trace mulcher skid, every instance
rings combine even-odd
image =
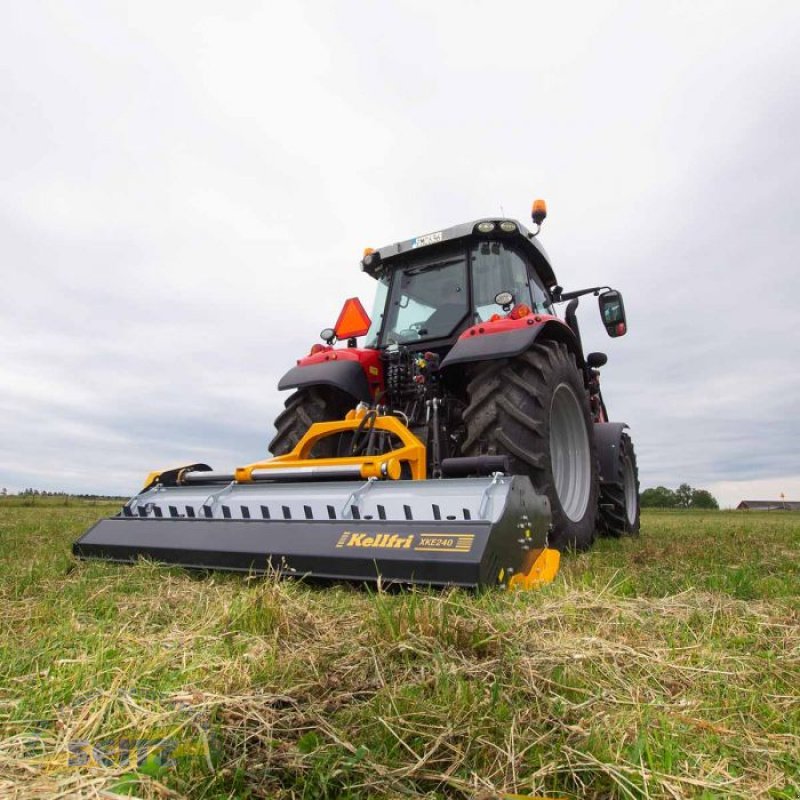
[[[558,569],[558,552],[546,547],[551,518],[548,500],[535,492],[527,476],[491,475],[425,480],[426,447],[397,417],[374,415],[370,427],[400,446],[374,457],[312,458],[314,447],[325,437],[341,434],[353,435],[364,429],[364,409],[348,414],[347,420],[313,424],[291,453],[221,474],[202,464],[149,475],[145,488],[128,502],[117,516],[100,521],[72,545],[76,556],[132,563],[141,557],[192,568],[217,569],[318,578],[408,584],[530,588],[553,579]],[[469,472],[467,460],[453,458],[452,472]]]

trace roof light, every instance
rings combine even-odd
[[[486,221],[477,224],[476,228],[479,232],[484,233],[489,233],[495,229],[495,223]]]
[[[517,227],[515,223],[510,221],[504,221],[500,223],[500,227],[502,231],[509,233],[517,231]]]
[[[358,298],[349,298],[345,302],[335,326],[335,331],[336,337],[340,340],[354,338],[366,334],[370,327],[371,321]]]
[[[374,248],[368,247],[364,249],[362,259],[362,265],[367,267],[379,260],[380,256]]]
[[[533,201],[532,212],[532,217],[534,224],[541,226],[547,215],[546,202],[542,199],[537,199]]]

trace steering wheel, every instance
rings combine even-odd
[[[420,338],[421,334],[420,332],[425,326],[426,322],[415,322],[410,324],[408,328],[398,332],[398,335],[404,338]]]

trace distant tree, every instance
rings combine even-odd
[[[647,489],[643,491],[640,497],[641,508],[715,509],[719,508],[718,502],[708,490],[696,489],[683,482],[676,491],[663,486]]]
[[[693,489],[691,496],[691,507],[699,509],[719,509],[719,505],[716,499],[707,490],[699,489]]]
[[[689,508],[691,505],[693,489],[688,483],[682,483],[678,488],[675,493],[678,508]]]
[[[672,490],[662,486],[657,486],[659,487],[647,489],[641,494],[640,501],[641,507],[646,508],[674,508],[677,504],[676,493]]]

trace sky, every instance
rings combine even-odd
[[[545,197],[549,212],[540,237],[566,290],[607,283],[624,293],[629,335],[608,339],[591,296],[578,309],[586,349],[608,353],[601,384],[611,417],[631,425],[643,487],[686,483],[711,490],[725,507],[745,499],[800,498],[799,252],[800,108],[798,101],[800,14],[794,2],[701,2],[374,2],[85,2],[6,3],[0,36],[0,487],[133,494],[152,469],[202,460],[220,469],[264,458],[283,399],[276,382],[335,320],[344,298],[358,295],[370,309],[374,285],[358,268],[362,251],[484,216],[503,215],[527,222],[532,199]]]

